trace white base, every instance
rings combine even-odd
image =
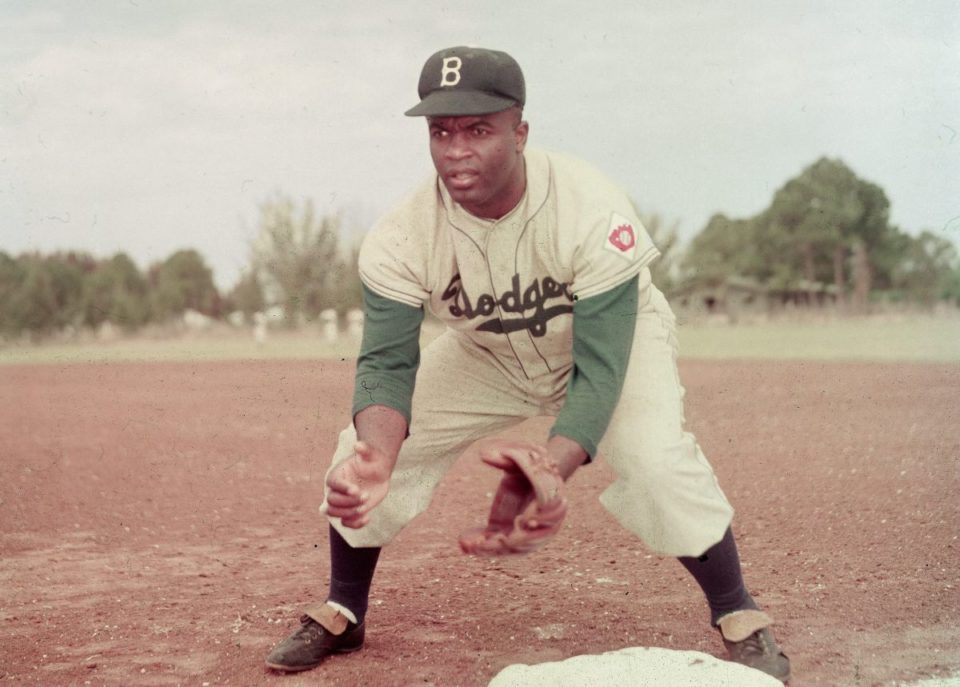
[[[694,651],[680,651],[661,648],[632,647],[597,655],[582,655],[559,661],[533,665],[515,664],[504,669],[489,683],[489,687],[640,687],[644,686],[697,687],[783,687],[780,681],[760,671]]]

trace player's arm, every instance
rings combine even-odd
[[[565,403],[550,432],[548,450],[565,478],[595,454],[619,400],[633,339],[639,295],[638,291],[639,277],[635,277],[602,293],[575,301],[573,317],[573,367],[569,381]]]
[[[363,338],[358,359],[353,402],[353,417],[358,439],[353,455],[331,472],[327,480],[326,513],[332,517],[339,517],[347,527],[361,527],[366,524],[370,511],[385,498],[400,448],[407,434],[410,418],[412,396],[420,357],[419,339],[423,310],[380,296],[364,285],[363,290],[365,320]]]
[[[404,424],[404,433],[410,420],[411,404],[416,374],[420,360],[419,336],[424,314],[423,307],[414,307],[377,294],[364,284],[363,289],[364,313],[364,327],[360,353],[358,357],[352,411],[356,423],[359,415],[372,406],[385,406],[398,413]]]

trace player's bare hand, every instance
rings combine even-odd
[[[369,522],[369,515],[374,508],[381,503],[388,493],[392,462],[380,451],[362,441],[358,441],[354,448],[354,455],[337,466],[329,475],[326,483],[329,490],[325,503],[321,507],[321,511],[330,517],[340,518],[344,526],[352,528],[361,528]]]

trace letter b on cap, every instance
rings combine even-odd
[[[443,58],[441,74],[441,86],[455,86],[460,82],[461,78],[460,70],[462,66],[462,62],[461,58],[454,56]]]

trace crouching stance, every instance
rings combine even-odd
[[[731,659],[787,680],[790,664],[773,639],[770,617],[760,611],[745,587],[731,525],[733,512],[695,438],[683,428],[683,390],[677,372],[677,345],[674,316],[647,269],[658,254],[626,194],[602,174],[581,160],[527,148],[529,125],[523,118],[525,84],[518,64],[504,52],[460,47],[440,51],[427,59],[419,83],[420,102],[406,114],[426,117],[435,172],[377,224],[365,239],[360,259],[366,322],[356,376],[352,423],[342,432],[326,481],[322,510],[329,517],[331,579],[327,601],[307,607],[298,630],[269,653],[267,666],[284,672],[311,669],[332,654],[352,652],[362,647],[369,590],[380,552],[428,503],[442,476],[468,446],[536,415],[556,418],[544,444],[489,444],[483,459],[504,472],[487,526],[460,536],[461,547],[472,554],[526,553],[555,534],[567,512],[561,486],[575,471],[601,452],[616,476],[599,498],[606,509],[653,552],[678,558],[700,586]],[[420,351],[420,328],[426,307],[446,325],[445,332]],[[553,487],[523,470],[524,461],[539,464],[556,477]]]

